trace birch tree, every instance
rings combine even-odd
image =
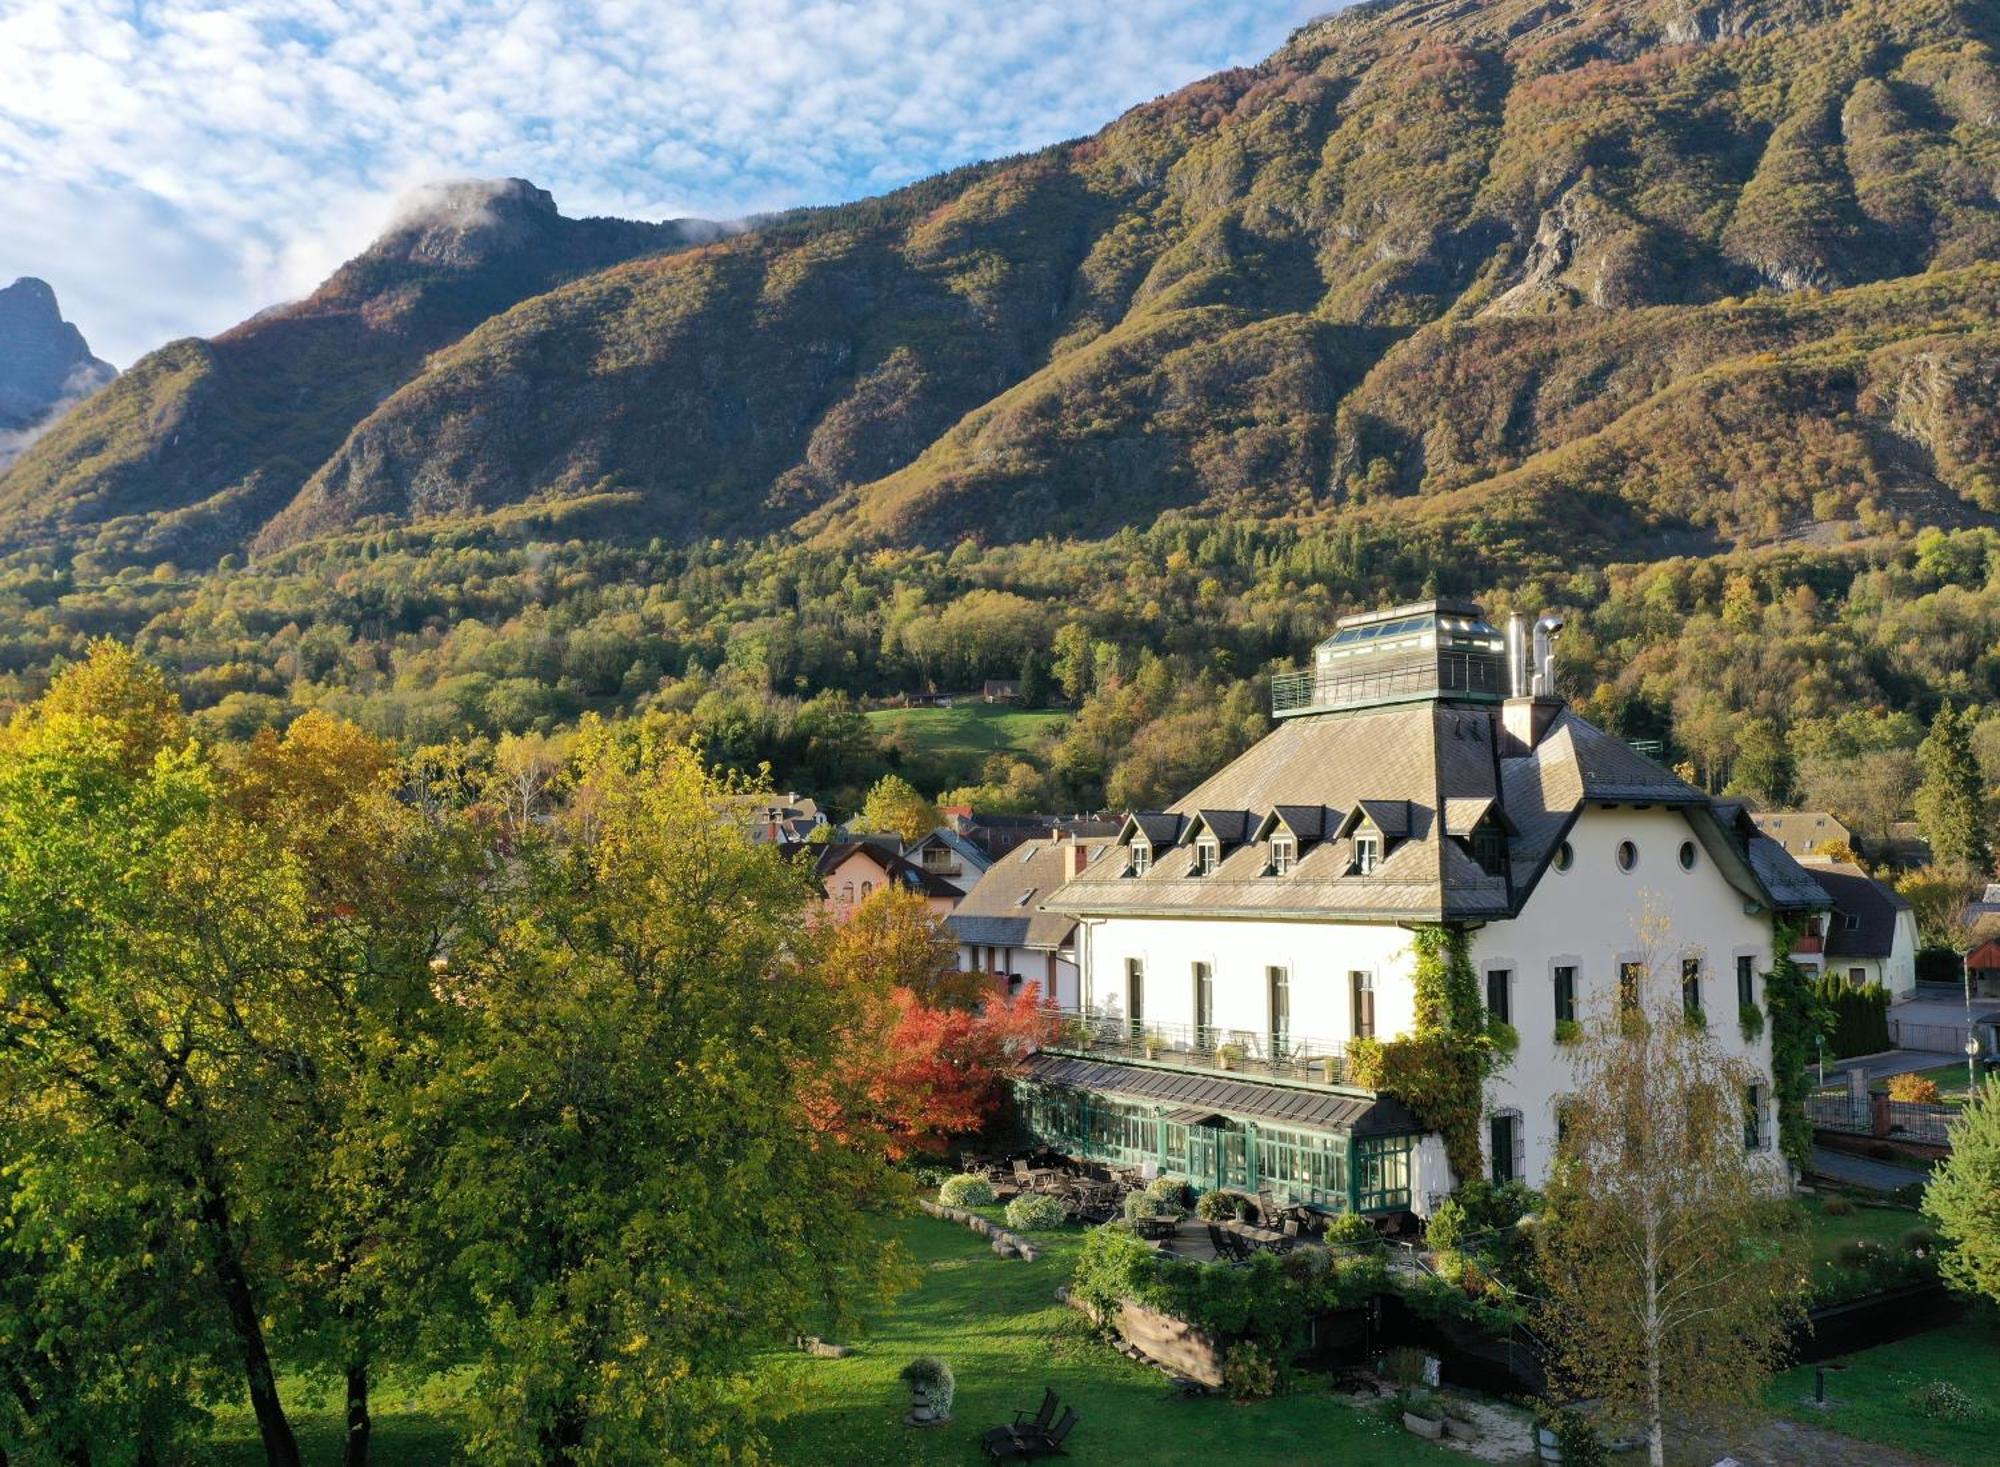
[[[1721,1052],[1709,1028],[1683,1011],[1676,960],[1631,963],[1605,1011],[1587,1022],[1573,1055],[1574,1081],[1561,1109],[1563,1139],[1536,1245],[1547,1294],[1541,1323],[1553,1347],[1552,1382],[1572,1397],[1600,1400],[1607,1424],[1644,1433],[1653,1467],[1665,1463],[1669,1430],[1751,1406],[1786,1353],[1789,1327],[1802,1311],[1805,1260],[1796,1208],[1769,1195],[1768,1173],[1754,1164],[1772,1130],[1768,1114],[1753,1129],[1752,1088],[1767,1110],[1769,1078]]]

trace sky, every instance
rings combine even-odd
[[[173,337],[214,333],[266,306],[302,296],[392,219],[399,196],[441,178],[520,176],[550,190],[565,214],[733,219],[788,206],[861,198],[946,168],[1093,132],[1124,110],[1221,68],[1261,60],[1328,0],[461,0],[0,0],[0,285],[22,274],[44,277],[97,353],[121,367]]]

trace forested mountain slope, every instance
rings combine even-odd
[[[382,349],[370,310],[308,311],[158,353],[0,480],[0,543],[22,548],[64,534],[135,559],[281,546],[354,528],[549,505],[582,532],[679,540],[785,531],[912,544],[1102,535],[1174,507],[1237,515],[1491,518],[1501,538],[1575,520],[1590,531],[1581,553],[1639,557],[1865,526],[1976,521],[2000,506],[1995,297],[2000,291],[2000,10],[1973,0],[1413,0],[1346,10],[1301,31],[1274,57],[1137,108],[1088,139],[941,178],[876,202],[802,214],[696,249],[639,256],[645,242],[599,220],[601,259],[573,250]],[[352,265],[320,293],[350,299]]]
[[[360,420],[425,365],[426,356],[512,304],[619,261],[715,238],[724,231],[701,220],[648,224],[609,219],[566,220],[546,192],[520,180],[443,185],[420,192],[386,233],[303,301],[271,308],[212,340],[185,338],[150,354],[52,431],[0,483],[0,543],[36,545],[82,539],[130,559],[203,561],[240,546],[282,507]]]

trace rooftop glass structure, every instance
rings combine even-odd
[[[1476,603],[1439,598],[1341,618],[1333,635],[1315,647],[1311,668],[1273,678],[1273,714],[1279,717],[1426,699],[1492,703],[1507,696],[1505,640]]]

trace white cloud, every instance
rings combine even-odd
[[[48,278],[97,351],[122,365],[172,334],[212,333],[272,301],[302,294],[384,223],[398,194],[437,177],[518,175],[551,190],[567,213],[725,217],[858,196],[950,166],[1090,132],[1127,107],[1219,68],[1263,57],[1325,0],[1018,0],[1010,5],[950,0],[150,0],[8,0],[0,16],[0,282],[28,273]]]

